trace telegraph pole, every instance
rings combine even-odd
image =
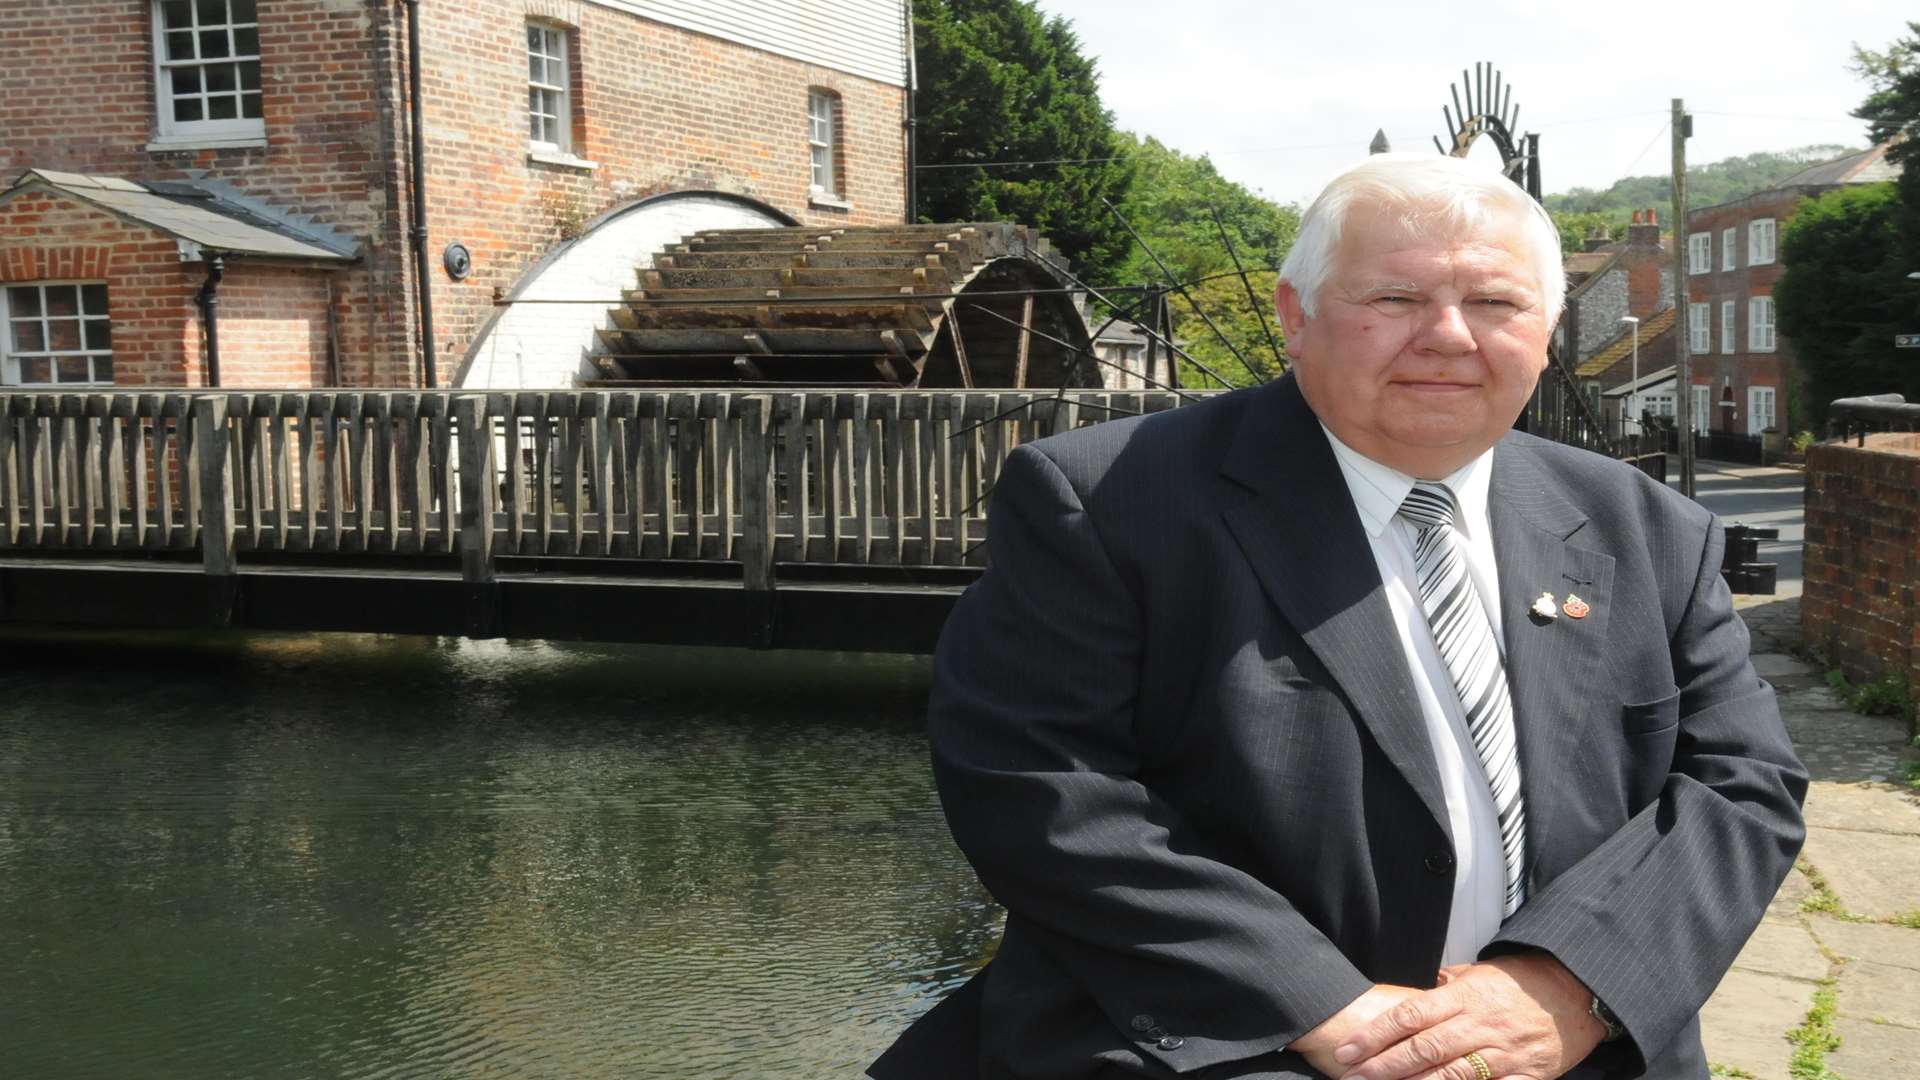
[[[1680,492],[1691,499],[1695,493],[1695,452],[1692,410],[1691,347],[1693,335],[1688,274],[1689,247],[1687,229],[1686,184],[1686,140],[1691,134],[1691,117],[1684,111],[1683,98],[1673,98],[1671,116],[1674,253],[1675,265],[1673,277],[1676,328],[1685,326],[1685,336],[1676,334],[1675,416],[1680,464]]]

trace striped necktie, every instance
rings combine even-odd
[[[1416,528],[1415,561],[1422,601],[1435,641],[1456,690],[1471,737],[1484,768],[1498,817],[1505,870],[1504,916],[1514,914],[1525,896],[1522,875],[1526,831],[1512,702],[1502,658],[1467,565],[1466,542],[1455,527],[1460,513],[1453,492],[1441,483],[1417,482],[1399,509],[1399,515]]]

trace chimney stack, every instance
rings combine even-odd
[[[1628,230],[1627,241],[1630,246],[1647,246],[1658,247],[1660,240],[1660,229],[1658,222],[1656,209],[1649,208],[1643,211],[1635,211],[1632,222]]]

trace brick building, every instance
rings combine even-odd
[[[1634,430],[1630,421],[1644,411],[1669,416],[1673,413],[1671,398],[1643,392],[1634,383],[1637,372],[1640,386],[1652,384],[1660,370],[1674,367],[1670,327],[1673,302],[1671,240],[1662,238],[1656,210],[1635,211],[1624,242],[1608,242],[1604,236],[1591,239],[1584,250],[1565,259],[1569,283],[1567,307],[1556,333],[1558,346],[1573,357],[1581,384],[1615,433]],[[1627,317],[1639,319],[1637,361],[1634,326]]]
[[[0,383],[197,386],[211,382],[201,296],[215,298],[222,386],[421,385],[418,331],[422,291],[413,269],[408,11],[419,14],[429,300],[438,385],[571,385],[604,310],[580,303],[496,303],[617,298],[664,242],[698,229],[753,225],[856,225],[897,223],[905,217],[908,33],[904,0],[745,0],[694,6],[648,0],[179,0],[11,0],[0,7]]]
[[[1885,160],[1885,144],[1802,170],[1773,188],[1728,203],[1690,211],[1687,223],[1689,290],[1686,336],[1692,358],[1693,408],[1708,430],[1754,436],[1768,429],[1785,430],[1788,424],[1793,362],[1791,343],[1776,334],[1772,291],[1782,272],[1778,240],[1801,200],[1846,185],[1891,180],[1898,170]]]

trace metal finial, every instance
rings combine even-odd
[[[1383,129],[1378,129],[1369,146],[1369,154],[1376,154],[1388,153],[1392,149]]]

